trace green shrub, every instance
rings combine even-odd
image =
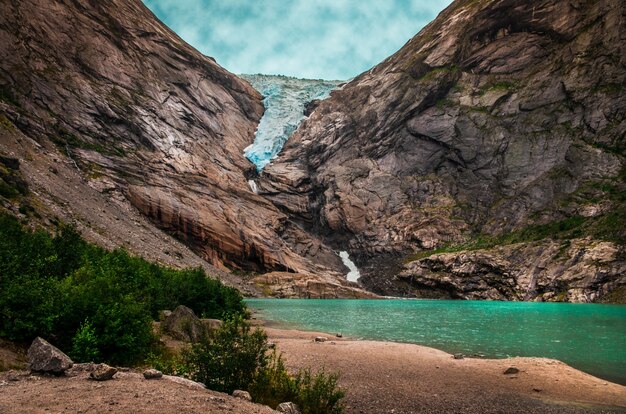
[[[303,414],[315,414],[319,413],[332,414],[339,414],[343,412],[343,406],[340,400],[345,396],[345,392],[338,387],[338,374],[328,374],[323,371],[318,372],[314,374],[308,369],[299,371],[294,381],[298,394],[295,400],[300,409]]]
[[[281,356],[274,350],[270,355],[265,369],[260,369],[256,378],[249,390],[254,401],[275,408],[280,403],[289,401],[297,403],[298,390],[296,382],[288,373]]]
[[[28,344],[36,335],[53,340],[59,347],[82,358],[125,364],[143,361],[153,347],[154,341],[150,319],[157,317],[160,309],[172,309],[181,304],[190,307],[198,314],[216,318],[226,315],[244,314],[246,310],[242,297],[235,289],[225,286],[219,281],[208,277],[202,269],[177,270],[163,267],[130,255],[122,249],[107,251],[84,241],[74,228],[60,225],[53,236],[43,231],[31,231],[24,229],[16,219],[8,214],[0,213],[0,337]]]
[[[243,319],[239,314],[227,320],[210,336],[193,345],[190,350],[183,352],[183,359],[188,366],[194,380],[203,383],[210,389],[223,392],[230,393],[237,389],[246,390],[250,388],[261,371],[267,367],[268,361],[267,350],[268,352],[267,335],[259,327],[253,330],[249,322]]]
[[[87,319],[86,321],[80,326],[72,340],[72,350],[70,355],[74,361],[81,362],[90,362],[99,360],[98,340],[96,336],[95,330],[91,325]]]
[[[274,408],[282,402],[291,401],[299,406],[303,414],[340,414],[343,410],[341,400],[346,393],[338,387],[338,374],[328,374],[323,371],[314,374],[309,370],[300,370],[295,377],[289,374],[280,355],[274,351],[269,352],[266,333],[258,328],[252,329],[250,323],[238,315],[228,320],[216,331],[211,335],[182,353],[183,371],[188,373],[196,381],[204,383],[209,389],[230,393],[236,389],[249,390],[254,401]],[[164,364],[159,361],[163,366],[172,366],[171,362]]]

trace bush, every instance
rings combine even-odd
[[[130,255],[122,249],[107,251],[84,241],[73,227],[59,226],[54,236],[42,231],[29,231],[23,228],[15,218],[0,212],[0,337],[27,344],[37,336],[52,340],[62,349],[68,350],[79,359],[125,364],[143,361],[153,347],[154,339],[150,320],[157,317],[160,309],[173,309],[179,305],[185,305],[193,309],[197,314],[215,318],[245,313],[245,305],[239,292],[206,275],[202,269],[176,270],[160,266]]]
[[[224,321],[222,326],[211,335],[182,353],[182,371],[189,373],[192,379],[205,384],[209,389],[229,393],[236,389],[247,390],[251,393],[253,401],[275,407],[282,402],[290,401],[296,403],[304,414],[339,414],[343,412],[341,400],[346,393],[338,387],[338,374],[328,374],[323,371],[314,374],[309,370],[300,370],[295,377],[290,376],[280,355],[275,351],[269,352],[266,333],[258,328],[252,329],[250,323],[239,316]],[[161,366],[173,365],[161,363]]]
[[[308,369],[299,371],[294,381],[298,394],[295,400],[301,410],[302,414],[314,414],[318,413],[339,414],[343,412],[343,407],[340,400],[345,396],[345,392],[338,388],[338,374],[328,374],[323,371],[313,374]]]
[[[238,315],[224,321],[221,327],[210,336],[193,345],[190,350],[183,352],[183,359],[188,366],[194,380],[203,383],[210,389],[222,392],[231,393],[236,389],[247,390],[255,381],[260,372],[266,368],[268,363],[267,350],[268,352],[267,337],[265,332],[257,328],[252,331],[251,324]]]
[[[85,320],[76,333],[76,334],[72,340],[72,350],[70,355],[74,361],[81,362],[90,362],[99,360],[99,356],[98,341],[95,332],[95,330],[91,325],[88,320]]]

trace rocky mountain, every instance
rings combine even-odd
[[[86,237],[108,247],[124,246],[134,253],[177,266],[212,265],[223,270],[237,269],[256,272],[286,271],[310,273],[319,270],[342,282],[341,274],[330,269],[341,268],[341,259],[331,250],[303,231],[266,199],[253,193],[248,184],[248,175],[255,173],[255,166],[243,156],[244,149],[252,143],[256,127],[264,111],[261,95],[244,81],[220,67],[214,60],[199,53],[156,19],[140,0],[98,2],[86,0],[18,0],[0,3],[0,117],[2,121],[0,151],[6,162],[2,169],[7,191],[3,194],[2,205],[20,216],[30,216],[47,225],[59,219],[76,224]],[[29,191],[13,192],[15,179],[22,180]],[[237,284],[237,277],[222,275]]]
[[[245,157],[264,112],[263,97],[250,84],[221,68],[214,60],[197,52],[156,19],[139,0],[98,2],[89,0],[15,0],[0,3],[0,195],[1,207],[25,219],[51,226],[58,220],[74,223],[87,238],[107,247],[122,246],[149,259],[177,266],[203,266],[245,291],[291,297],[366,297],[372,293],[435,297],[581,301],[616,300],[625,295],[625,107],[625,5],[619,0],[560,0],[554,1],[458,0],[393,56],[305,109],[307,116],[281,152],[262,172]],[[337,253],[345,251],[354,259],[362,275],[358,283],[346,281],[348,270]],[[254,275],[243,280],[230,271]]]
[[[571,1],[458,0],[393,56],[352,81],[323,102],[291,137],[278,159],[264,170],[259,191],[302,227],[333,247],[348,250],[360,266],[364,284],[377,293],[462,298],[596,300],[612,291],[624,292],[626,283],[624,245],[626,226],[624,168],[626,117],[626,57],[625,3],[619,0]],[[436,247],[449,253],[429,256]]]

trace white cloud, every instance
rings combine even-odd
[[[449,0],[247,0],[143,0],[158,16],[184,39],[205,54],[215,57],[222,66],[236,73],[260,73],[281,74],[312,78],[341,79],[351,78],[368,69],[396,51],[452,1]]]

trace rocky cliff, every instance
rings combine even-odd
[[[0,153],[17,164],[16,169],[31,189],[28,195],[19,194],[2,198],[2,206],[20,215],[39,216],[44,223],[58,218],[75,223],[88,238],[108,247],[122,246],[152,259],[180,266],[203,264],[201,258],[221,269],[240,269],[253,272],[280,271],[328,274],[331,280],[340,274],[328,271],[342,266],[336,254],[294,224],[269,201],[253,193],[246,180],[255,167],[242,154],[251,141],[264,110],[261,95],[249,85],[185,43],[162,23],[138,0],[114,0],[106,2],[83,0],[17,0],[0,3],[0,104],[1,130]],[[199,258],[170,236],[184,242]]]
[[[435,296],[475,298],[534,299],[549,291],[563,299],[587,301],[624,286],[625,192],[624,176],[626,93],[624,2],[617,0],[571,1],[458,0],[391,57],[333,93],[330,99],[323,101],[287,143],[279,159],[265,169],[259,188],[261,193],[305,229],[333,247],[347,249],[362,267],[363,283],[379,293],[407,294],[407,284],[414,284],[413,295],[432,289]],[[443,247],[459,252],[465,244],[475,250],[481,238],[503,239],[512,232],[529,237],[516,240],[523,246],[490,249],[481,253],[452,253],[405,265],[415,253]],[[546,266],[534,265],[552,255],[553,238],[572,241],[564,256],[598,254],[611,262],[611,271],[604,272],[605,260],[596,266],[579,266],[582,259],[555,261]],[[539,228],[558,224],[570,231],[545,234],[539,243]],[[495,284],[512,284],[491,295],[483,276],[488,273]],[[545,247],[532,247],[531,242]]]
[[[265,274],[243,285],[236,276],[220,273],[234,284],[282,296],[360,297],[369,295],[344,278],[347,271],[336,252],[347,250],[361,268],[361,283],[376,293],[444,297],[590,301],[619,296],[626,290],[624,270],[625,218],[624,148],[626,95],[624,4],[618,0],[562,0],[556,1],[458,0],[393,56],[308,108],[306,119],[279,156],[257,179],[255,166],[243,156],[263,113],[262,96],[250,86],[186,44],[152,15],[139,0],[98,2],[89,0],[14,0],[0,5],[0,195],[3,209],[52,225],[58,218],[76,224],[87,238],[108,247],[123,246],[148,258],[176,266],[202,265],[214,272],[231,269]],[[258,195],[247,182],[254,176]]]

